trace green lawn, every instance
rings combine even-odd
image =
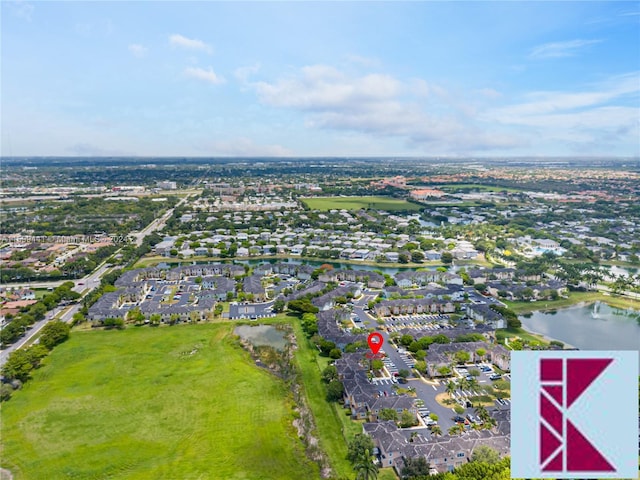
[[[604,295],[599,292],[570,292],[568,298],[563,298],[556,300],[547,300],[532,302],[521,302],[503,301],[506,305],[517,313],[526,313],[538,310],[547,310],[561,308],[565,308],[583,302],[589,303],[590,302],[601,301],[619,308],[640,308],[640,302],[630,299],[618,296],[608,295]]]
[[[298,322],[293,322],[294,328],[298,342],[298,349],[296,353],[296,359],[302,376],[307,402],[313,413],[317,428],[317,434],[320,446],[328,456],[335,476],[352,478],[354,472],[351,463],[346,459],[347,451],[347,440],[357,433],[362,431],[358,425],[350,421],[350,427],[346,430],[339,415],[346,417],[340,408],[340,415],[337,409],[325,400],[325,389],[321,381],[321,374],[320,365],[317,360],[318,352],[306,338]]]
[[[353,196],[351,197],[314,197],[301,199],[302,201],[309,209],[326,211],[334,209],[356,210],[363,209],[372,209],[388,211],[403,211],[407,210],[414,211],[418,211],[422,208],[419,205],[403,200],[379,196]]]
[[[41,299],[48,294],[52,293],[46,289],[34,289],[36,300],[40,300]]]
[[[380,470],[379,471],[377,479],[378,480],[397,480],[397,476],[392,468],[384,468]]]
[[[544,337],[540,336],[530,333],[525,330],[521,328],[507,328],[505,329],[500,329],[496,330],[496,338],[498,341],[502,341],[506,338],[520,338],[523,340],[531,342],[541,342],[544,344],[548,344],[548,341]]]
[[[232,326],[228,323],[154,328],[129,328],[123,331],[75,331],[68,342],[56,348],[29,383],[2,407],[2,466],[12,470],[16,479],[167,479],[318,479],[318,467],[306,459],[302,445],[291,424],[293,418],[289,393],[283,383],[268,373],[255,367],[248,354],[235,345],[230,335]]]

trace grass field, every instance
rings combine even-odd
[[[292,414],[289,394],[284,384],[266,372],[255,367],[248,354],[235,345],[230,335],[232,326],[226,323],[161,328],[130,328],[123,331],[98,331],[74,332],[68,342],[56,348],[30,382],[2,407],[2,466],[11,470],[15,479],[244,479],[319,479],[318,467],[306,459],[302,445],[291,425]]]
[[[299,366],[304,385],[307,402],[315,418],[320,447],[328,454],[335,476],[340,477],[352,478],[354,472],[351,463],[346,459],[347,449],[347,441],[362,430],[360,426],[349,420],[344,414],[345,422],[344,424],[336,408],[325,400],[325,391],[321,379],[321,371],[326,365],[318,355],[317,351],[305,337],[298,322],[294,322],[294,328],[298,342],[298,349],[296,353],[296,360]]]
[[[570,292],[568,298],[563,298],[556,300],[545,300],[533,302],[525,302],[503,301],[506,305],[517,313],[526,313],[541,310],[546,310],[569,307],[583,302],[588,303],[598,301],[604,302],[614,307],[621,308],[633,308],[640,309],[640,302],[631,299],[610,295],[604,295],[599,292]]]
[[[500,329],[496,330],[496,339],[499,341],[504,341],[505,338],[520,338],[523,340],[531,342],[540,342],[544,344],[548,344],[548,340],[547,340],[542,336],[531,333],[522,328],[508,328],[504,329]]]
[[[354,196],[352,197],[314,197],[301,199],[304,204],[310,209],[315,210],[328,211],[334,209],[356,210],[363,209],[372,209],[388,211],[419,211],[421,207],[413,203],[403,200],[379,196]]]
[[[34,289],[36,300],[40,300],[41,299],[48,294],[51,293],[51,292],[46,289]]]

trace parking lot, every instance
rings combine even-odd
[[[384,319],[386,328],[388,332],[394,332],[406,329],[413,329],[419,331],[429,331],[436,334],[443,329],[452,328],[454,327],[448,324],[449,319],[449,315],[433,314],[422,314],[420,315],[404,315],[388,317]]]
[[[454,378],[447,378],[428,383],[419,378],[414,377],[412,369],[415,363],[413,359],[406,350],[393,346],[389,340],[389,334],[406,328],[425,331],[432,331],[434,335],[454,326],[448,325],[449,315],[424,314],[420,315],[396,315],[385,319],[385,329],[380,329],[379,333],[384,337],[384,348],[380,351],[386,355],[383,361],[385,368],[389,372],[389,377],[374,379],[373,381],[379,389],[379,395],[396,395],[396,387],[415,389],[416,401],[423,428],[412,429],[428,438],[431,432],[426,426],[431,423],[429,416],[432,412],[438,416],[438,424],[444,435],[456,422],[456,418],[465,422],[466,428],[470,428],[471,423],[466,416],[474,418],[475,412],[469,399],[481,393],[480,386],[492,384],[491,376],[496,374],[492,366],[485,364],[456,368]],[[457,383],[460,379],[469,377],[469,371],[473,367],[481,373],[475,377],[479,387],[473,389],[456,390],[452,395],[465,410],[459,415],[455,413],[453,406],[440,405],[436,400],[437,395],[446,393],[446,383],[451,380]],[[354,308],[354,324],[359,327],[364,327],[366,322],[371,326],[376,324],[376,319],[363,309],[363,302],[357,302]],[[501,410],[511,408],[509,399],[494,403],[495,407],[486,407],[490,411],[494,408]],[[405,384],[398,376],[402,368],[411,372]],[[505,380],[510,381],[509,374],[500,377]]]

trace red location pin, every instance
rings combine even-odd
[[[368,344],[374,355],[379,352],[383,344],[384,339],[380,333],[374,332],[369,335],[367,340]]]

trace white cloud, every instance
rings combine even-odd
[[[11,7],[14,15],[17,17],[27,21],[27,22],[31,22],[33,14],[35,10],[35,6],[29,3],[22,0],[18,0],[11,3]]]
[[[379,67],[381,64],[380,60],[376,58],[368,57],[357,55],[352,54],[348,54],[344,56],[344,57],[347,62],[353,64],[358,65],[364,67]]]
[[[355,78],[348,77],[333,67],[322,65],[302,67],[300,76],[280,80],[276,83],[258,82],[254,85],[262,102],[273,106],[290,107],[308,110],[322,110],[336,108],[340,109],[347,108],[356,109],[360,106],[364,108],[370,103],[392,98],[399,93],[400,83],[390,76],[377,74],[373,74]]]
[[[248,157],[257,156],[272,156],[276,157],[283,156],[291,156],[293,153],[288,149],[280,145],[257,145],[252,139],[242,137],[223,141],[216,141],[202,147],[202,150],[211,155],[230,156],[244,156]]]
[[[635,73],[613,77],[598,85],[592,86],[591,91],[573,92],[559,92],[549,91],[531,92],[525,95],[525,102],[497,109],[493,113],[494,118],[517,123],[528,116],[539,115],[591,107],[632,94],[640,94],[640,73]]]
[[[188,67],[184,70],[184,74],[188,77],[200,80],[202,80],[215,85],[224,83],[225,79],[217,74],[213,71],[212,67],[208,67],[208,69],[205,69],[197,67]]]
[[[524,102],[488,110],[480,114],[480,120],[488,123],[520,129],[532,138],[538,138],[549,144],[557,145],[561,142],[576,151],[607,152],[615,151],[622,146],[631,147],[635,145],[634,154],[640,153],[637,140],[640,136],[640,124],[638,120],[637,97],[640,91],[639,73],[633,73],[614,77],[583,91],[569,92],[532,92],[525,95]]]
[[[374,73],[354,77],[326,64],[302,67],[297,74],[269,82],[262,81],[251,84],[263,104],[296,110],[304,114],[304,123],[309,128],[314,128],[363,133],[376,140],[382,137],[394,137],[402,139],[413,148],[435,148],[443,152],[460,151],[465,152],[469,149],[510,148],[522,143],[522,139],[507,133],[490,135],[477,125],[467,108],[460,108],[465,102],[438,85],[430,84],[421,79],[411,79],[405,82],[388,75]]]
[[[485,88],[477,90],[477,92],[480,96],[485,97],[491,99],[497,99],[501,97],[502,97],[502,93],[490,88]]]
[[[530,58],[555,58],[568,57],[576,55],[578,50],[593,44],[601,43],[603,41],[597,39],[589,40],[578,39],[574,40],[561,42],[548,43],[537,46],[532,49],[529,55]]]
[[[200,40],[196,39],[191,39],[179,34],[173,34],[169,36],[169,41],[171,45],[183,48],[194,50],[199,50],[204,51],[211,54],[213,50],[211,46],[204,42]]]
[[[243,83],[246,83],[249,79],[249,77],[256,74],[260,70],[261,66],[258,62],[257,64],[247,66],[243,66],[238,68],[234,71],[234,75],[237,79]]]
[[[301,114],[304,127],[367,136],[375,146],[385,138],[403,141],[411,150],[442,154],[471,154],[483,151],[504,152],[529,152],[534,148],[564,148],[570,151],[621,152],[631,148],[635,152],[640,130],[637,113],[637,99],[640,92],[639,72],[617,76],[575,91],[535,91],[522,94],[519,101],[490,88],[480,88],[467,91],[453,91],[421,79],[402,80],[385,74],[352,75],[328,65],[315,65],[301,68],[293,73],[274,80],[248,83],[262,104],[289,110]]]
[[[142,45],[138,44],[129,44],[128,49],[132,55],[138,58],[142,58],[142,57],[146,56],[147,52],[148,52],[148,48]]]
[[[568,130],[577,128],[582,129],[604,129],[625,130],[638,122],[638,112],[636,108],[619,106],[604,106],[578,112],[561,112],[549,114],[507,117],[503,121],[513,124],[524,125],[549,129],[563,130]]]

